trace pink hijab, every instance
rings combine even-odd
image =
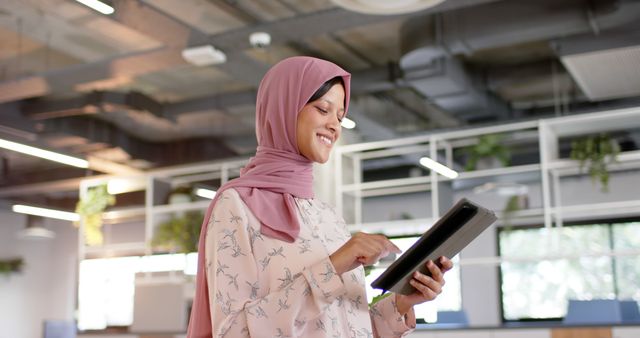
[[[259,86],[256,105],[256,130],[258,145],[256,154],[242,170],[240,177],[229,182],[221,187],[207,210],[202,227],[199,243],[198,269],[196,279],[196,291],[193,303],[187,338],[212,338],[211,313],[205,266],[205,237],[207,230],[207,224],[216,201],[224,190],[234,188],[252,212],[261,223],[261,233],[267,236],[289,242],[294,242],[297,238],[300,226],[297,219],[297,213],[293,197],[314,198],[313,187],[312,162],[299,153],[296,140],[297,115],[311,97],[323,83],[335,77],[342,77],[345,89],[345,113],[348,107],[350,88],[350,74],[331,62],[309,57],[292,57],[281,61],[275,65],[266,73]]]

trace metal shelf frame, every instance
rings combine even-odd
[[[108,257],[122,253],[139,252],[139,254],[150,255],[154,253],[150,244],[156,224],[167,214],[196,210],[206,210],[211,200],[200,200],[187,203],[173,204],[164,204],[165,195],[170,192],[172,188],[182,185],[209,180],[220,180],[222,185],[230,179],[239,175],[239,170],[248,162],[248,158],[234,158],[227,160],[167,168],[146,172],[142,174],[123,176],[108,175],[97,178],[87,179],[80,182],[79,196],[83,198],[92,187],[106,184],[113,179],[132,180],[145,183],[140,185],[145,192],[144,205],[124,208],[114,208],[104,213],[103,219],[110,224],[117,224],[119,219],[132,218],[139,218],[144,224],[144,240],[124,243],[109,243],[99,246],[87,247],[84,239],[84,224],[80,221],[78,241],[78,250],[79,260],[85,259],[87,255]]]
[[[396,233],[397,221],[383,221],[363,224],[363,199],[368,197],[391,195],[421,191],[429,193],[433,214],[429,218],[421,220],[423,224],[440,216],[439,183],[470,179],[490,179],[497,176],[525,173],[538,173],[541,190],[542,207],[538,209],[522,210],[515,213],[516,221],[540,217],[545,227],[562,226],[564,221],[582,217],[626,217],[630,214],[640,214],[640,200],[565,206],[560,205],[561,178],[573,175],[583,175],[577,161],[559,157],[558,146],[561,138],[587,134],[640,128],[640,108],[627,108],[615,110],[551,118],[485,127],[441,132],[390,140],[348,145],[338,147],[333,156],[335,193],[334,202],[346,218],[354,221],[348,226],[354,231],[360,229]],[[363,161],[396,156],[427,156],[438,160],[451,168],[455,166],[452,155],[454,150],[473,144],[479,136],[496,133],[514,135],[514,140],[536,141],[540,155],[538,163],[463,172],[454,180],[439,175],[432,171],[428,175],[363,182],[362,177]],[[610,166],[610,172],[640,170],[640,150],[619,153],[617,162]],[[353,208],[345,208],[345,198],[354,199]],[[407,226],[403,229],[412,229]]]

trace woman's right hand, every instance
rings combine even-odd
[[[381,258],[386,256],[391,253],[399,253],[402,251],[386,237],[379,234],[370,234],[359,232],[350,237],[352,238],[332,254],[330,255],[330,259],[336,271],[340,274],[350,271],[360,265],[370,265],[374,264]]]

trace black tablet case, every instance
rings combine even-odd
[[[495,213],[464,198],[452,207],[401,256],[395,261],[372,283],[372,287],[407,295],[412,293],[416,290],[409,283],[413,273],[417,270],[425,274],[430,275],[425,265],[428,260],[435,260],[441,256],[451,258],[457,254],[496,220]]]

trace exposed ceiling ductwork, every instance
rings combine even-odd
[[[466,68],[455,56],[467,57],[478,51],[522,44],[533,41],[541,41],[578,34],[596,33],[637,23],[640,3],[629,1],[598,1],[594,2],[545,0],[537,1],[513,0],[429,16],[410,19],[402,27],[401,41],[402,55],[400,65],[407,75],[406,80],[420,92],[444,108],[452,112],[478,111],[494,115],[504,115],[508,109],[507,104],[485,89],[487,84],[480,84],[483,75]],[[636,49],[618,51],[616,55],[602,54],[578,61],[575,57],[562,57],[563,61],[584,90],[586,80],[578,73],[580,68],[586,70],[590,61],[604,61],[606,57],[613,58],[619,55],[617,67],[607,62],[607,67],[625,68],[638,62]],[[638,89],[609,89],[614,92],[619,92],[619,97],[636,95]],[[637,34],[625,32],[617,39],[638,41]],[[610,40],[602,35],[595,39],[589,34],[585,40],[602,48],[597,39]],[[635,82],[618,81],[617,88],[628,86],[639,88],[636,77]],[[607,87],[613,82],[595,81],[601,83],[602,87]],[[619,72],[613,72],[607,78],[615,78]],[[610,98],[614,96],[608,95],[597,98]]]
[[[0,55],[0,125],[0,136],[16,137],[67,153],[98,158],[135,169],[250,154],[255,149],[254,122],[255,93],[261,76],[272,64],[285,57],[301,54],[322,57],[338,63],[353,74],[353,117],[359,125],[348,137],[366,141],[482,123],[495,123],[516,118],[526,118],[637,103],[640,98],[638,67],[640,3],[636,1],[590,0],[449,0],[426,10],[393,16],[359,14],[337,7],[332,1],[218,1],[186,0],[182,1],[124,0],[112,1],[117,11],[113,16],[98,15],[74,2],[59,0],[22,1],[8,0],[0,3],[0,39],[4,45]],[[44,173],[41,179],[65,178],[62,169],[0,151],[7,174],[0,186],[9,187],[16,171]],[[210,45],[226,53],[227,63],[202,68],[189,65],[180,55],[184,47]],[[268,47],[253,47],[248,38],[254,32],[268,32],[273,39]],[[69,170],[67,179],[79,175],[78,171]]]

